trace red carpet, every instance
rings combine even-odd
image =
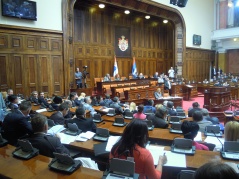
[[[199,97],[192,98],[188,101],[183,100],[183,106],[182,106],[185,111],[188,111],[189,108],[192,107],[192,103],[197,102],[200,104],[200,108],[203,108],[204,102],[204,97],[202,96],[197,96]]]

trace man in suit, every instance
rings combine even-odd
[[[47,100],[45,100],[44,92],[40,92],[40,94],[38,100],[39,104],[43,105],[41,106],[47,108],[49,107],[49,102],[48,104]]]
[[[204,119],[201,111],[196,111],[194,112],[192,118],[193,116],[193,121],[195,121],[199,126],[199,130],[200,132],[204,132],[205,131],[205,127],[211,125],[213,125],[212,122]]]
[[[36,104],[40,104],[38,100],[38,92],[37,91],[33,91],[30,98],[31,102],[35,103]]]
[[[61,143],[59,138],[58,137],[50,136],[46,135],[48,128],[47,118],[44,116],[40,114],[36,114],[31,120],[31,123],[34,134],[29,138],[27,139],[31,142],[32,146],[38,149],[40,154],[46,156],[53,158],[54,158],[53,152],[60,153],[62,153],[70,155],[70,153]]]
[[[214,76],[217,76],[217,70],[215,66],[214,66],[211,71],[211,78],[212,80]]]
[[[118,114],[123,114],[124,112],[122,108],[119,103],[120,103],[119,98],[118,97],[114,97],[112,101],[114,101],[110,104],[110,108],[114,108],[117,115]]]
[[[75,123],[78,127],[78,128],[82,130],[82,132],[93,131],[91,132],[96,132],[96,126],[91,118],[85,118],[85,111],[84,107],[79,107],[76,111],[76,118],[71,119],[73,120],[68,120],[67,124],[68,123]]]
[[[169,78],[166,76],[165,75],[165,79],[164,86],[165,90],[169,90],[169,95],[171,96],[172,91],[171,86],[172,86],[170,80],[169,82]]]
[[[167,106],[168,114],[171,116],[177,116],[178,115],[176,111],[175,109],[174,111],[174,103],[172,101],[168,101]]]
[[[194,112],[197,111],[201,111],[201,110],[200,106],[198,102],[194,102],[192,105],[193,109],[192,107],[188,112],[188,117],[192,117]]]
[[[77,86],[77,88],[82,88],[82,74],[79,70],[79,68],[76,68],[75,77],[76,82]]]
[[[158,78],[159,77],[158,72],[155,72],[154,76],[152,77],[154,78]]]
[[[10,102],[8,106],[9,110],[10,108],[12,112],[18,109],[19,107],[18,108],[18,103],[19,101],[17,96],[15,95],[11,95],[9,96],[8,97],[8,101]]]
[[[78,100],[78,96],[76,92],[71,92],[69,96],[70,99],[72,103],[72,107],[80,106],[82,104],[80,100]]]
[[[90,112],[91,117],[94,117],[94,114],[97,112],[95,110],[91,105],[92,100],[91,99],[88,95],[86,98],[85,96],[84,103],[85,101],[84,105],[83,103],[85,110],[89,110]]]
[[[20,105],[20,108],[16,110],[12,113],[9,113],[5,118],[3,122],[3,135],[6,140],[8,140],[9,144],[14,145],[16,145],[18,139],[26,135],[26,134],[30,135],[33,133],[31,125],[29,122],[30,118],[29,114],[31,110],[31,102],[27,101],[23,101]]]
[[[66,121],[67,120],[69,120],[63,117],[66,116],[68,114],[69,108],[68,104],[64,103],[62,103],[59,107],[57,112],[51,115],[50,118],[51,119],[53,120],[55,124],[62,125],[64,125]]]
[[[155,113],[156,111],[155,107],[152,105],[154,105],[154,101],[150,99],[149,99],[144,107],[143,113]]]

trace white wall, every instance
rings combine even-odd
[[[62,5],[61,0],[35,0],[33,1],[37,2],[37,21],[28,20],[13,18],[9,17],[5,17],[1,15],[0,16],[0,24],[11,25],[17,26],[21,26],[33,28],[47,29],[54,30],[62,31]],[[2,12],[2,11],[0,8],[0,12]]]
[[[211,33],[214,29],[214,0],[188,0],[186,7],[182,8],[180,8],[171,4],[170,5],[170,0],[151,0],[177,9],[181,12],[181,13],[184,18],[184,19],[186,26],[186,46],[189,47],[211,49]],[[193,34],[201,35],[202,39],[202,42],[200,46],[194,46],[192,42]]]

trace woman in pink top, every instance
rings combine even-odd
[[[142,104],[138,106],[138,112],[133,115],[134,118],[137,119],[145,120],[146,119],[146,115],[143,113],[144,108],[144,104],[143,106]]]
[[[149,179],[160,179],[162,174],[162,165],[166,163],[167,159],[166,156],[160,156],[159,159],[157,167],[155,169],[153,158],[150,152],[146,149],[145,148],[145,144],[147,143],[148,139],[148,129],[147,125],[144,121],[135,119],[132,122],[127,125],[120,140],[113,146],[110,155],[110,159],[113,158],[127,159],[127,157],[132,157],[134,158],[135,166],[135,173],[139,173],[139,179],[146,179],[146,177]]]

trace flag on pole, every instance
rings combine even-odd
[[[114,78],[117,73],[118,75],[118,68],[116,59],[116,55],[114,58],[115,58],[114,67],[113,74],[113,76]]]
[[[136,62],[135,61],[135,57],[133,57],[133,62],[132,71],[132,75],[136,75],[137,71]]]

